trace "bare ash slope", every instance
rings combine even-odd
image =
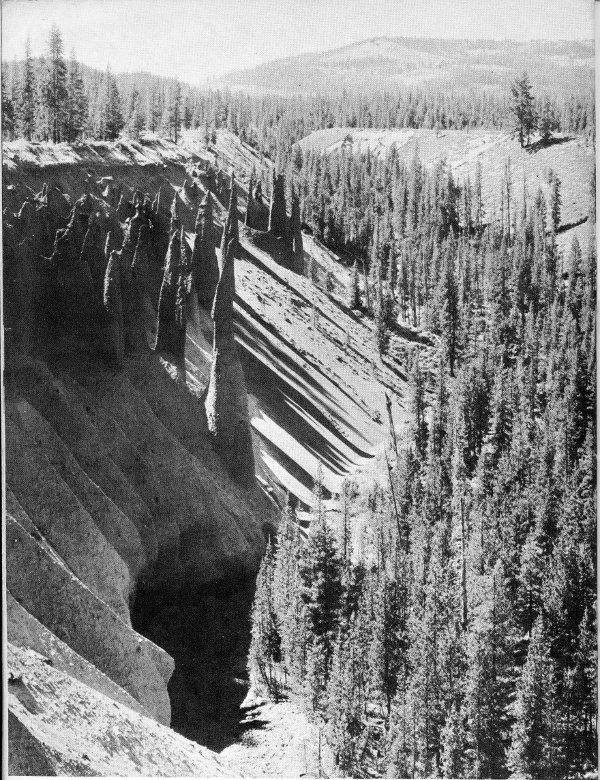
[[[242,251],[236,262],[236,335],[241,351],[248,391],[251,422],[255,435],[255,457],[259,476],[277,489],[282,487],[310,505],[311,490],[320,462],[326,487],[336,493],[345,474],[368,463],[390,437],[384,393],[391,395],[396,428],[400,430],[408,422],[411,396],[406,369],[406,356],[412,349],[426,351],[434,361],[436,349],[432,338],[407,329],[392,336],[390,355],[378,358],[372,321],[347,308],[350,275],[338,258],[307,233],[303,235],[305,276],[290,270],[278,238],[243,227],[240,236]],[[224,172],[235,171],[243,209],[250,172],[261,164],[257,155],[234,136],[223,131],[210,153],[190,138],[187,144],[202,158],[217,162]],[[196,379],[201,389],[206,381],[203,368],[209,349],[209,324],[204,316],[188,333],[186,363],[191,387]]]

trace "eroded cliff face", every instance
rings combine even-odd
[[[254,574],[276,515],[272,501],[292,492],[305,510],[311,504],[313,479],[320,472],[327,492],[338,493],[345,473],[367,464],[387,438],[385,392],[393,393],[396,430],[406,423],[409,394],[402,361],[410,348],[427,349],[425,338],[406,329],[395,336],[385,361],[372,362],[372,324],[346,307],[347,274],[341,261],[301,229],[299,203],[293,197],[289,220],[281,196],[274,212],[284,229],[268,232],[269,205],[249,176],[261,160],[231,134],[219,133],[220,169],[207,151],[196,160],[179,147],[158,140],[68,149],[68,164],[51,145],[19,149],[19,162],[5,154],[4,207],[4,286],[9,514],[9,588],[16,605],[8,628],[15,666],[25,663],[24,686],[11,688],[11,744],[15,770],[46,768],[54,772],[112,774],[146,770],[143,716],[155,719],[149,736],[165,745],[164,760],[153,774],[220,774],[224,767],[181,762],[168,722],[182,735],[217,749],[238,738]],[[61,731],[72,729],[70,695],[83,696],[73,712],[90,726],[60,747],[60,734],[50,726],[54,717]],[[120,707],[115,730],[97,755],[95,721],[106,724],[114,702]],[[164,343],[157,339],[160,324],[167,325]],[[48,685],[55,690],[58,706],[51,705]],[[118,764],[125,752],[134,764]],[[52,674],[52,666],[71,678]]]
[[[273,522],[275,509],[255,483],[247,409],[244,423],[250,458],[238,474],[223,432],[210,426],[201,398],[185,385],[186,316],[208,300],[216,265],[211,207],[200,182],[189,179],[184,159],[139,167],[136,162],[24,168],[5,172],[5,259],[7,564],[11,772],[22,774],[228,774],[213,754],[166,730],[172,715],[168,686],[175,666],[171,654],[135,629],[159,636],[161,627],[186,622],[177,612],[217,583],[248,589],[264,549],[264,526]],[[246,403],[242,368],[233,392],[218,392],[221,415],[233,408],[235,420]],[[215,321],[215,331],[233,333],[231,299]],[[232,284],[233,268],[226,261],[221,273],[222,296]],[[162,756],[153,767],[145,739],[159,742]],[[110,721],[114,740],[100,734]],[[228,349],[207,358],[216,365]],[[170,189],[172,208],[161,194]],[[62,740],[59,730],[76,729]],[[159,615],[167,602],[171,614]]]

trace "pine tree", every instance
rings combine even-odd
[[[561,196],[561,183],[559,178],[554,172],[551,181],[550,204],[550,209],[551,227],[554,233],[556,233],[559,227],[560,223],[562,199]]]
[[[525,71],[521,77],[515,80],[511,86],[511,109],[515,117],[516,123],[515,132],[519,139],[521,147],[528,145],[532,134],[537,128],[538,120],[535,110],[534,101],[532,90],[528,75]]]
[[[542,619],[538,618],[532,632],[526,662],[523,668],[517,691],[514,707],[515,722],[512,729],[510,749],[508,755],[508,766],[517,776],[527,778],[551,778],[564,775],[561,769],[563,746],[561,736],[561,724],[557,704],[557,692],[554,676],[555,670],[554,663],[550,657]]]
[[[554,107],[549,97],[546,97],[544,100],[539,120],[539,128],[542,142],[548,144],[552,137],[553,132],[558,129],[559,124],[554,111]]]
[[[176,144],[178,142],[181,125],[181,101],[182,103],[181,86],[178,80],[176,81],[171,90],[168,110],[169,136]]]
[[[300,574],[302,585],[302,598],[307,608],[307,623],[313,645],[309,648],[308,673],[314,704],[318,703],[325,689],[330,671],[335,635],[339,624],[342,592],[341,576],[342,568],[334,533],[327,522],[323,505],[321,466],[315,487],[315,507],[309,539],[305,549],[305,554],[300,566]]]
[[[68,107],[67,68],[63,54],[63,43],[61,34],[58,28],[54,25],[51,29],[48,42],[48,59],[42,85],[42,94],[47,113],[46,117],[48,122],[47,131],[53,143],[59,143],[63,138]]]
[[[133,138],[139,138],[140,133],[144,129],[146,120],[142,108],[142,102],[139,91],[135,87],[132,91],[129,103],[128,115],[126,125],[127,134]]]
[[[249,656],[249,663],[250,671],[260,684],[266,687],[268,693],[276,699],[279,691],[279,685],[275,666],[281,659],[281,638],[279,632],[274,600],[274,551],[273,544],[270,539],[257,578],[257,584],[251,616],[251,642]]]
[[[19,102],[17,116],[17,133],[29,141],[32,140],[35,130],[35,111],[37,84],[33,59],[31,55],[30,40],[28,36],[26,43],[25,53],[19,90]]]
[[[68,86],[67,88],[68,96],[65,123],[65,140],[72,142],[78,139],[82,134],[87,124],[88,108],[88,102],[79,66],[76,60],[73,52],[69,63]]]
[[[15,128],[15,108],[11,98],[8,93],[7,86],[7,80],[6,76],[7,70],[4,63],[2,63],[1,94],[2,125],[3,129],[3,133],[8,139],[12,138]]]
[[[124,126],[124,122],[119,91],[115,78],[110,70],[108,66],[104,78],[104,92],[102,114],[102,136],[104,140],[113,140],[117,138]]]

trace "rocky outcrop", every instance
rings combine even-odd
[[[123,324],[123,307],[121,291],[121,254],[113,250],[110,255],[105,274],[104,283],[103,299],[107,336],[106,351],[112,364],[117,371],[122,371],[125,348]]]
[[[52,255],[49,260],[49,273],[51,281],[50,295],[54,296],[54,301],[48,300],[47,309],[51,331],[58,340],[61,333],[90,342],[93,328],[92,315],[94,308],[94,287],[89,265],[80,257],[85,235],[80,211],[76,206],[72,212],[70,221],[66,228],[57,231]]]
[[[217,196],[222,203],[227,203],[227,199],[229,194],[228,182],[226,174],[224,173],[222,169],[218,168],[216,173],[215,180],[215,187]]]
[[[86,263],[90,271],[95,291],[101,291],[103,287],[103,282],[108,258],[114,246],[110,246],[112,233],[108,233],[105,238],[100,221],[96,215],[92,214],[89,219],[81,250],[81,260]],[[107,250],[107,241],[109,245]]]
[[[88,684],[53,662],[55,658],[10,643],[7,649],[7,658],[11,671],[8,694],[9,719],[8,723],[9,775],[64,776],[110,776],[239,777],[212,751],[186,739],[94,686]]]
[[[170,236],[175,232],[179,232],[181,228],[181,222],[179,210],[179,205],[177,193],[175,193],[171,206],[170,215],[171,213],[170,230]]]
[[[71,209],[71,203],[59,189],[55,186],[49,186],[46,182],[42,188],[41,192],[36,195],[36,200],[42,205],[47,206],[54,220],[61,221],[68,219]]]
[[[119,222],[123,223],[127,221],[133,215],[134,211],[134,207],[132,203],[128,201],[128,200],[123,192],[120,197],[116,212]]]
[[[176,362],[184,361],[186,324],[185,313],[185,297],[183,293],[182,252],[181,246],[182,230],[172,233],[166,259],[163,280],[160,292],[158,307],[157,336],[155,350],[172,356]]]
[[[128,356],[146,348],[146,342],[144,322],[144,308],[137,291],[140,280],[139,268],[135,285],[134,283],[132,267],[142,228],[147,227],[147,221],[143,211],[143,201],[140,194],[135,200],[136,206],[135,214],[126,224],[124,241],[120,252],[121,264],[120,272],[123,321],[124,353]],[[147,263],[145,269],[147,275]],[[147,253],[147,243],[145,248]]]
[[[269,211],[264,202],[261,183],[255,181],[254,172],[250,179],[248,190],[248,196],[245,220],[246,226],[257,230],[265,231],[268,229]]]
[[[284,175],[273,172],[272,194],[269,217],[269,224],[268,229],[274,235],[285,238],[288,234],[288,223],[286,210],[285,193],[285,182]]]
[[[150,233],[148,224],[143,224],[140,229],[136,247],[131,265],[131,292],[136,316],[135,328],[132,334],[134,339],[133,348],[135,352],[147,351],[148,345],[147,331],[151,329],[155,316],[149,293],[148,278]]]
[[[35,618],[43,623],[54,634],[125,690],[160,722],[168,724],[170,719],[170,705],[165,686],[172,672],[173,665],[169,655],[139,635],[71,572],[34,527],[29,531],[8,512],[7,517],[7,587],[16,600]],[[35,569],[29,564],[32,559],[38,561]]]
[[[198,210],[195,227],[195,235],[192,262],[194,281],[200,305],[210,311],[214,298],[219,278],[219,270],[215,248],[215,240],[213,219],[212,196],[208,191]]]
[[[235,256],[239,247],[239,218],[237,202],[237,191],[235,177],[232,176],[228,202],[228,211],[222,234],[220,257],[220,274],[222,274],[225,258],[231,251]]]
[[[205,401],[208,426],[213,438],[215,448],[225,463],[232,477],[243,484],[251,484],[254,480],[254,460],[245,381],[234,338],[233,315],[233,304],[235,296],[235,281],[234,262],[236,246],[235,239],[231,239],[226,251],[212,309],[212,316],[214,324],[213,352],[210,379]]]

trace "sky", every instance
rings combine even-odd
[[[42,55],[50,26],[55,22],[62,32],[67,54],[74,48],[78,59],[94,67],[104,68],[109,64],[115,73],[144,70],[198,84],[231,71],[249,67],[277,58],[334,48],[376,36],[398,36],[439,38],[584,39],[593,38],[593,0],[2,0],[2,59],[22,58],[26,37],[30,36],[33,55]]]

